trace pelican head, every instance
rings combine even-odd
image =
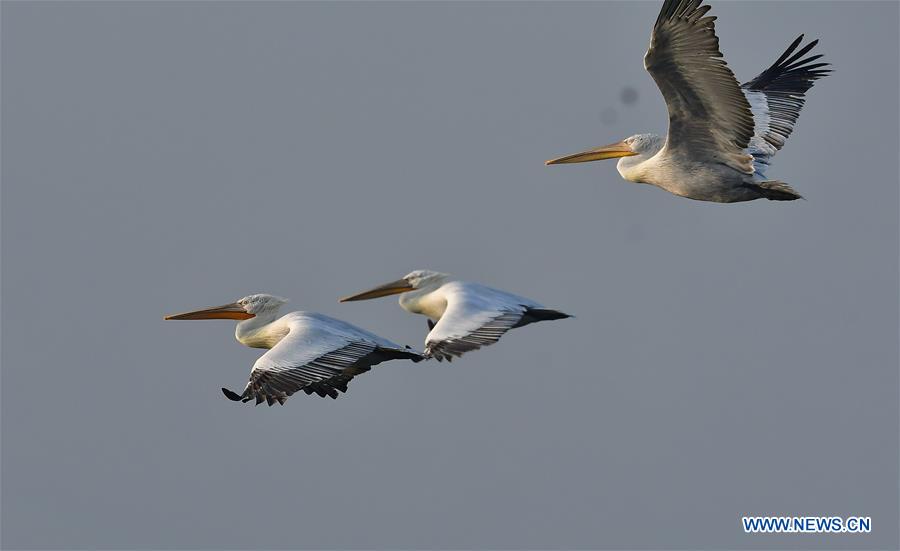
[[[232,303],[220,306],[165,316],[164,320],[226,319],[245,320],[264,315],[274,315],[282,305],[286,303],[287,299],[267,294],[254,294],[242,298]]]
[[[617,158],[629,157],[651,153],[655,154],[662,145],[660,137],[653,134],[636,134],[618,142],[597,148],[545,161],[546,165],[578,163]]]
[[[365,300],[403,293],[420,290],[433,288],[439,286],[449,278],[448,274],[427,270],[416,270],[408,274],[401,279],[384,284],[363,292],[339,299],[340,302],[345,302]]]

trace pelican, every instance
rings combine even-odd
[[[800,35],[769,68],[752,80],[740,86],[719,51],[713,16],[705,16],[711,7],[698,0],[665,0],[653,29],[649,48],[644,58],[644,66],[654,79],[666,102],[669,117],[668,134],[664,137],[653,134],[637,134],[613,144],[547,161],[546,165],[582,162],[618,158],[617,170],[625,180],[657,186],[673,194],[696,200],[728,203],[761,199],[788,201],[803,198],[790,185],[765,176],[769,163],[791,134],[805,100],[805,95],[815,81],[831,72],[828,63],[815,63],[822,55],[806,56],[819,41],[813,40],[801,48],[804,36]]]
[[[297,311],[279,317],[279,309],[288,300],[268,294],[254,294],[225,305],[166,316],[166,320],[226,319],[239,320],[235,332],[236,339],[245,346],[268,349],[254,364],[247,384],[241,394],[222,387],[223,394],[231,400],[245,402],[255,399],[257,405],[264,401],[270,406],[277,402],[283,405],[286,399],[299,390],[324,397],[337,398],[339,392],[346,392],[348,383],[355,376],[370,370],[371,366],[393,359],[409,359],[416,363],[424,358],[420,353],[400,346],[351,324],[318,313]]]
[[[541,321],[569,318],[569,314],[546,308],[532,300],[476,283],[460,281],[447,274],[426,270],[416,270],[397,280],[351,296],[341,298],[340,302],[358,301],[398,294],[400,306],[408,312],[426,315],[429,329],[425,342],[424,357],[450,361],[464,353],[495,343],[508,330]]]

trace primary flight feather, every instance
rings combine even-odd
[[[467,352],[496,343],[508,330],[537,322],[572,317],[560,311],[546,308],[536,302],[526,298],[476,283],[457,280],[448,274],[426,270],[416,270],[397,280],[354,295],[342,298],[341,302],[364,300],[398,294],[401,307],[412,313],[425,315],[428,319],[429,332],[425,341],[424,356],[441,361],[445,359],[449,361]]]
[[[407,359],[417,362],[425,358],[421,354],[345,322],[319,313],[296,311],[280,317],[279,310],[286,300],[272,295],[255,294],[226,305],[167,316],[165,320],[230,319],[239,320],[235,332],[236,339],[247,347],[270,349],[254,363],[248,383],[240,393],[222,387],[223,394],[231,400],[245,402],[253,400],[258,404],[264,401],[270,406],[277,402],[283,405],[286,399],[298,391],[325,397],[337,398],[340,392],[346,392],[350,380],[381,362],[396,359]]]
[[[771,66],[751,81],[740,86],[723,58],[715,31],[715,17],[706,14],[711,8],[700,0],[665,0],[654,26],[644,65],[658,86],[666,102],[669,118],[668,135],[638,134],[613,144],[547,161],[547,165],[573,163],[618,158],[617,170],[628,181],[653,185],[680,196],[697,200],[726,203],[765,199],[783,201],[797,200],[802,196],[786,183],[769,178],[766,173],[772,158],[792,132],[805,101],[805,96],[815,81],[831,72],[828,63],[818,62],[822,55],[807,55],[819,41],[814,40],[802,47],[803,35],[797,38]]]

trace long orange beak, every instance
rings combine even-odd
[[[222,319],[245,320],[256,316],[246,312],[242,306],[236,303],[204,309],[177,314],[165,316],[164,320],[189,320],[212,319]]]
[[[558,158],[545,161],[545,165],[576,163],[610,159],[638,155],[623,141],[578,153]]]
[[[338,302],[344,302],[365,300],[407,292],[415,289],[404,279],[400,279],[357,294],[340,298]]]

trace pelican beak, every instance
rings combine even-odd
[[[545,165],[576,163],[587,162],[601,160],[624,157],[638,155],[623,141],[616,143],[574,154],[565,156],[558,158],[545,161]]]
[[[365,300],[407,292],[415,289],[404,279],[400,279],[357,294],[340,298],[338,302],[345,302]]]
[[[164,320],[187,320],[210,319],[223,319],[244,320],[252,318],[256,315],[248,313],[240,304],[232,303],[220,306],[177,314],[165,316]]]

